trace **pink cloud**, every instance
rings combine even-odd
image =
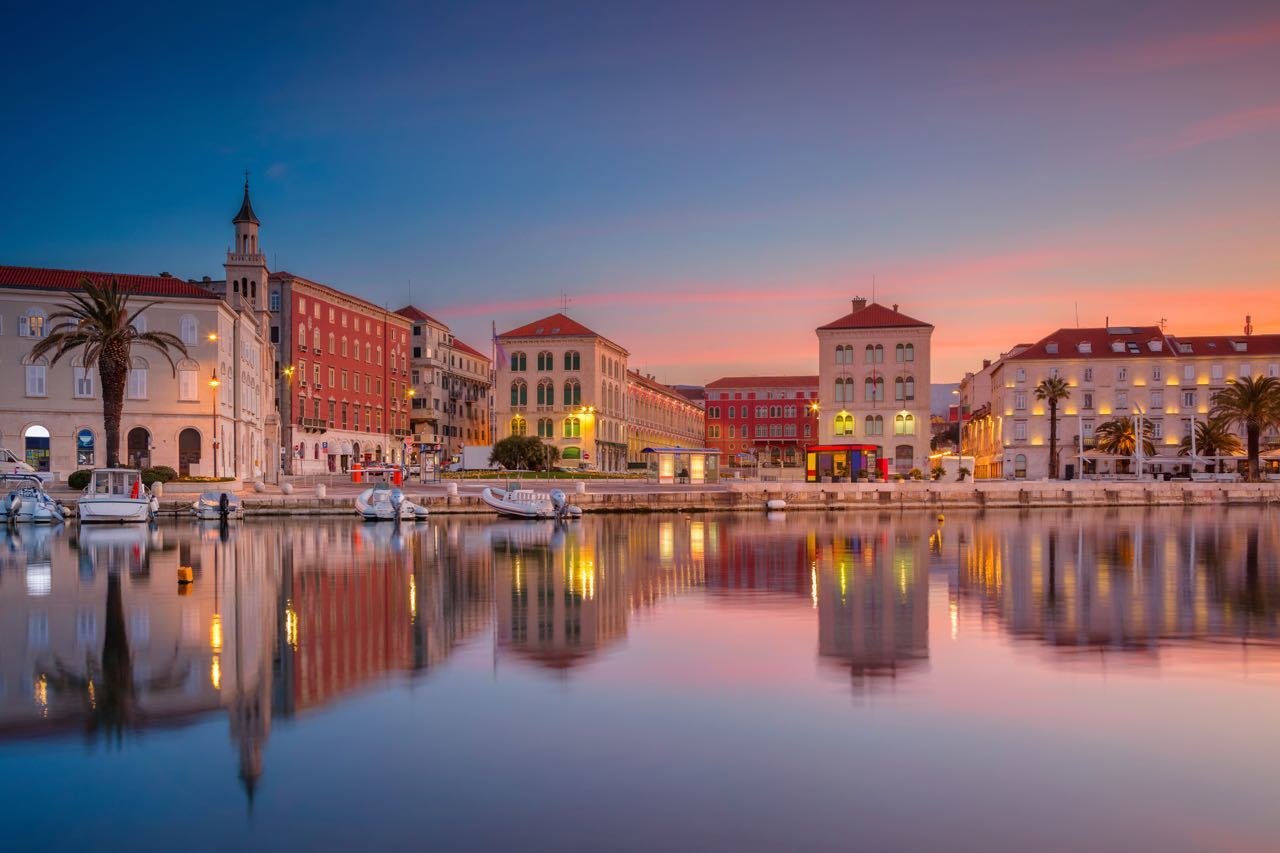
[[[1190,124],[1167,135],[1148,137],[1138,141],[1134,146],[1138,151],[1156,154],[1173,154],[1240,137],[1280,128],[1280,103],[1264,106],[1209,118]]]

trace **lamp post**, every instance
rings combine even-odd
[[[213,439],[212,443],[213,457],[213,469],[215,480],[218,476],[218,456],[219,450],[217,412],[217,390],[220,383],[215,368],[208,384],[212,391],[212,413]]]

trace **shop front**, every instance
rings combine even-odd
[[[664,484],[686,483],[694,485],[718,482],[720,450],[702,448],[652,447],[641,450],[647,462],[647,477],[649,481]]]
[[[860,473],[866,471],[869,478],[888,479],[889,460],[883,457],[880,446],[861,444],[844,444],[840,445],[810,445],[806,452],[806,482],[853,482],[860,479]]]

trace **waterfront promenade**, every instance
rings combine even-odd
[[[659,485],[639,480],[592,480],[583,482],[560,480],[521,480],[521,486],[541,491],[560,488],[585,512],[609,513],[763,511],[766,499],[785,499],[788,510],[871,512],[902,510],[1066,508],[1070,507],[1280,505],[1280,483],[1200,483],[1149,481],[1014,481],[918,482],[857,484],[817,484],[786,482],[729,481],[699,486]],[[354,499],[367,485],[340,481],[324,484],[324,497],[317,496],[316,483],[294,482],[292,494],[286,494],[276,485],[259,494],[251,488],[240,489],[247,515],[350,515]],[[405,496],[428,507],[432,514],[494,514],[479,498],[486,485],[503,485],[501,480],[467,480],[432,483],[405,483]],[[183,514],[199,490],[177,493],[171,483],[161,500],[161,515]],[[74,505],[76,494],[66,488],[53,491],[65,504]]]

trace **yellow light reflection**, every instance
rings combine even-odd
[[[416,620],[417,611],[416,590],[416,580],[413,574],[409,574],[409,587],[408,591],[411,620]]]
[[[291,600],[286,603],[285,623],[286,639],[287,644],[295,651],[298,649],[299,621],[298,615],[293,608]]]
[[[220,690],[221,673],[220,660],[220,655],[214,654],[211,659],[210,670],[210,683],[214,690]]]
[[[35,701],[40,707],[40,715],[43,717],[47,716],[48,710],[48,685],[47,676],[42,673],[35,681],[33,687],[33,697]]]
[[[210,646],[212,651],[217,652],[221,651],[223,643],[223,635],[220,614],[214,613],[211,618],[210,633]]]

